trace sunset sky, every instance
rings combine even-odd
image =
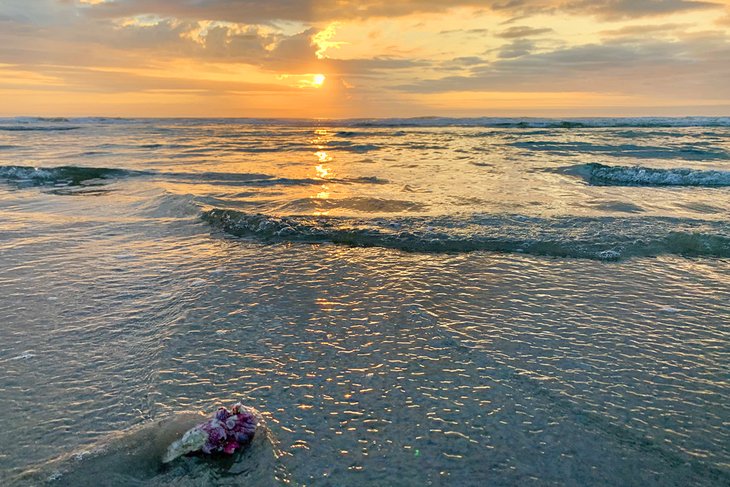
[[[730,115],[730,0],[489,0],[479,1],[397,0],[1,0],[0,5],[0,116],[36,115],[57,116],[334,117],[467,116]]]

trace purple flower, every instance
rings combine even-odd
[[[219,452],[230,454],[249,443],[254,437],[258,423],[256,411],[237,403],[230,411],[223,407],[219,408],[210,420],[196,426],[185,433],[182,438],[171,445],[163,458],[163,462],[168,462],[184,454],[199,451],[208,454]]]
[[[223,451],[228,454],[232,454],[241,446],[237,441],[233,440],[229,440],[224,447]]]
[[[236,404],[230,413],[225,407],[219,408],[212,418],[196,427],[205,433],[207,439],[201,450],[205,453],[224,452],[230,455],[243,445],[247,444],[252,440],[257,424],[256,417],[250,411],[240,404]]]
[[[221,422],[225,422],[231,415],[231,413],[224,407],[220,407],[215,414],[215,419],[216,419]]]
[[[238,443],[244,444],[248,443],[252,440],[256,427],[256,418],[251,414],[247,412],[242,412],[242,413],[231,416],[226,423],[227,428],[230,434],[235,438]]]

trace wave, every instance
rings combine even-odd
[[[20,116],[18,117],[0,118],[3,122],[28,123],[40,122],[57,123],[65,123],[70,122],[70,119],[65,117],[34,117]]]
[[[106,168],[75,166],[65,166],[46,168],[42,168],[26,166],[10,165],[11,166],[0,166],[0,180],[6,180],[22,186],[37,186],[63,184],[70,186],[84,185],[93,180],[117,179],[144,175],[168,178],[187,183],[203,183],[216,185],[256,187],[318,185],[325,183],[380,185],[389,183],[389,181],[378,177],[332,178],[323,179],[317,178],[284,178],[266,174],[250,173],[196,172],[170,172],[140,171],[112,168]]]
[[[291,178],[277,177],[272,175],[259,173],[197,172],[157,172],[153,174],[191,183],[203,182],[209,184],[220,184],[230,186],[279,186],[320,185],[324,183],[357,184],[389,184],[388,180],[373,176],[368,176],[349,178]]]
[[[0,166],[0,179],[12,181],[18,184],[37,186],[63,183],[69,185],[80,185],[93,180],[115,179],[143,174],[144,172],[110,168],[103,168],[72,166],[64,166],[49,168],[41,168],[10,165],[12,166]]]
[[[467,118],[433,117],[412,118],[366,119],[346,121],[348,125],[356,127],[440,127],[447,126],[470,127],[513,128],[555,128],[562,129],[589,128],[614,128],[631,127],[635,128],[688,127],[730,127],[730,117],[622,117],[616,118],[610,117],[557,119],[543,118],[501,118],[489,117]]]
[[[570,174],[574,174],[582,177],[592,185],[613,186],[691,186],[714,187],[725,187],[730,186],[730,171],[710,170],[699,170],[684,168],[663,169],[638,166],[610,166],[596,163],[587,164],[563,168],[559,171]]]
[[[655,146],[646,146],[630,144],[610,145],[604,145],[582,142],[527,141],[509,144],[515,147],[564,155],[568,155],[576,153],[597,153],[608,154],[614,157],[649,158],[664,159],[705,160],[730,160],[730,154],[723,150],[715,148],[692,145],[670,146],[659,147]]]
[[[305,212],[339,210],[346,209],[363,212],[372,213],[388,213],[411,212],[423,211],[426,207],[424,204],[412,201],[360,196],[346,198],[332,199],[300,198],[289,201],[277,208],[278,211],[293,212]]]
[[[615,261],[627,258],[672,254],[685,256],[730,257],[730,229],[727,224],[719,222],[665,218],[582,218],[574,217],[552,218],[536,218],[517,215],[501,215],[461,217],[409,217],[390,219],[361,219],[341,217],[277,216],[216,208],[202,212],[202,218],[215,227],[235,236],[256,238],[267,242],[288,241],[311,243],[324,242],[362,247],[382,247],[414,252],[453,252],[490,251],[560,257],[584,258],[605,261]]]
[[[0,125],[0,131],[24,132],[27,131],[67,131],[76,130],[82,128],[79,126],[56,126],[34,125]]]
[[[404,136],[409,134],[409,132],[403,131],[395,131],[384,134],[382,132],[374,131],[364,131],[360,130],[356,131],[348,130],[342,130],[334,133],[336,136],[344,138],[367,137],[388,135],[386,136],[391,137],[399,137]]]

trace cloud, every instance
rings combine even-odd
[[[568,11],[579,13],[596,15],[605,19],[621,19],[664,15],[694,10],[720,8],[722,3],[710,1],[682,0],[606,0],[600,1],[586,0],[575,1],[562,3],[561,7]]]
[[[660,24],[656,25],[647,24],[626,26],[618,29],[600,31],[600,34],[611,37],[628,37],[636,36],[645,37],[650,34],[655,35],[666,35],[678,33],[690,27],[693,24],[668,23],[670,24]]]
[[[454,92],[588,92],[643,94],[679,98],[683,96],[730,97],[723,81],[730,78],[728,36],[721,26],[729,20],[719,8],[730,0],[463,0],[217,0],[33,0],[1,0],[0,5],[0,64],[10,65],[2,86],[23,89],[23,81],[49,93],[60,88],[76,93],[112,93],[193,92],[200,96],[244,92],[265,94],[274,90],[296,99],[297,79],[323,72],[329,81],[322,93],[339,85],[342,96],[395,100]],[[564,21],[552,26],[549,20],[571,14],[590,42],[568,34]],[[681,14],[718,7],[716,15],[686,15]],[[630,24],[623,19],[640,19]]]
[[[521,38],[533,36],[553,32],[553,29],[549,28],[533,28],[526,26],[514,26],[496,35],[499,37],[507,39]]]
[[[528,39],[518,39],[506,45],[501,48],[498,53],[498,57],[504,59],[512,59],[530,54],[535,48],[534,42]]]
[[[440,0],[210,0],[185,1],[177,0],[116,0],[86,7],[87,12],[95,17],[115,18],[149,14],[186,19],[220,20],[244,23],[268,23],[282,20],[315,23],[336,20],[381,17],[393,17],[425,13],[438,13],[464,7],[490,10],[510,16],[560,11],[583,14],[595,15],[605,18],[622,18],[661,15],[684,11],[717,7],[721,4],[711,1],[689,0],[520,0],[459,0],[451,2]]]
[[[490,30],[483,28],[479,28],[475,29],[458,29],[444,30],[439,32],[440,35],[457,35],[482,36],[488,34]]]
[[[693,96],[719,99],[730,97],[730,86],[725,81],[730,78],[730,44],[724,36],[712,34],[689,36],[680,41],[647,40],[643,42],[625,42],[618,40],[600,44],[589,44],[527,55],[514,59],[502,59],[474,69],[467,75],[431,79],[400,86],[400,90],[411,93],[435,93],[465,91],[523,91],[527,92],[542,91],[568,92],[573,91],[659,95],[684,97],[691,92]]]
[[[464,57],[458,57],[452,60],[451,62],[457,65],[464,66],[470,66],[475,65],[484,64],[485,61],[481,58],[476,56],[468,56]]]

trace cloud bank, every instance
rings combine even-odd
[[[539,112],[539,92],[551,98],[550,108],[563,93],[565,110],[605,109],[616,101],[620,108],[654,107],[701,112],[730,108],[730,3],[726,0],[502,0],[445,2],[437,0],[75,0],[4,0],[0,6],[0,96],[9,101],[0,109],[2,115],[26,114],[45,103],[51,111],[130,114],[133,106],[144,105],[157,111],[149,115],[209,115],[210,106],[223,107],[227,115],[357,116],[443,114],[490,114],[500,93],[508,94],[516,113]],[[328,80],[321,86],[310,81],[319,74]],[[474,93],[472,105],[462,102]]]

